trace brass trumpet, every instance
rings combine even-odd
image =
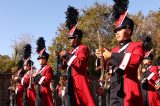
[[[97,58],[96,61],[96,70],[100,70],[99,69],[101,70],[101,74],[99,80],[99,82],[100,86],[101,86],[106,89],[110,88],[109,87],[109,86],[108,82],[110,81],[108,81],[110,77],[108,76],[110,76],[107,70],[107,73],[105,70],[105,65],[108,64],[104,62],[104,60],[103,55],[101,58]],[[97,31],[98,36],[98,40],[99,46],[98,51],[100,51],[101,55],[103,53],[102,46],[102,42],[101,38],[99,34],[99,31]],[[100,66],[98,67],[97,67],[99,62]]]
[[[100,81],[103,80],[104,76],[104,60],[103,55],[100,59],[101,72]],[[102,43],[101,38],[99,34],[99,31],[97,31],[98,37],[99,48],[98,48],[102,55]]]
[[[32,63],[31,65],[31,70],[29,70],[30,77],[29,81],[29,85],[28,88],[31,89],[32,89],[32,85],[31,87],[32,83],[32,79],[34,79],[32,77],[34,69],[33,68]]]

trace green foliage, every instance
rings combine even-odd
[[[2,55],[1,57],[0,55],[0,69],[1,71],[6,73],[7,72],[12,72],[12,68],[15,64],[13,60],[11,59],[10,58],[10,57],[6,55]]]
[[[141,40],[146,36],[151,36],[153,44],[153,48],[155,56],[155,61],[158,56],[159,56],[160,52],[160,46],[159,42],[160,38],[159,32],[160,34],[160,13],[159,11],[157,12],[150,12],[145,18],[141,13],[140,11],[137,15],[133,16],[134,21],[136,25],[135,30],[134,37],[133,35],[135,41],[136,40]]]
[[[153,38],[154,45],[155,55],[156,53],[156,57],[157,59],[160,55],[160,42],[159,44],[160,38],[160,11],[158,11],[157,13],[156,11],[155,18],[156,20],[155,21],[156,25],[155,32],[152,38]]]

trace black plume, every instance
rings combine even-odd
[[[31,55],[31,45],[30,44],[26,44],[24,48],[24,55],[23,59],[28,59]]]
[[[153,45],[152,38],[149,36],[145,36],[143,40],[143,44],[144,50],[145,52],[151,50]]]
[[[69,30],[73,28],[72,27],[76,25],[79,17],[79,13],[78,10],[71,6],[70,5],[67,9],[66,13],[65,11],[66,17],[66,26]]]
[[[37,46],[36,50],[37,48],[36,52],[38,53],[47,46],[45,46],[45,41],[43,37],[39,37],[39,39],[37,41]]]
[[[18,70],[22,69],[23,67],[23,66],[24,61],[23,60],[19,60],[17,64]]]
[[[126,10],[127,12],[129,1],[130,0],[113,0],[115,3],[113,7],[113,12],[112,13],[113,17],[113,21],[115,21],[119,19],[120,15],[124,13]]]

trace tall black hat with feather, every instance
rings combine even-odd
[[[113,22],[115,22],[115,27],[114,31],[115,33],[118,29],[122,29],[129,28],[133,31],[134,23],[132,19],[126,16],[128,12],[127,10],[128,8],[129,1],[127,0],[113,0],[115,3],[113,7],[113,13],[112,11],[113,18]]]
[[[39,39],[37,41],[37,49],[36,47],[37,50],[36,51],[38,54],[39,55],[37,59],[38,59],[38,60],[42,58],[46,58],[48,61],[49,55],[45,50],[46,49],[45,42],[45,41],[43,37],[39,37]]]
[[[143,46],[145,54],[144,59],[153,60],[154,56],[152,52],[153,51],[152,47],[153,45],[152,38],[151,37],[147,35],[147,36],[144,37],[143,42]]]
[[[17,66],[18,73],[16,74],[21,77],[23,76],[25,72],[24,73],[23,68],[24,60],[20,59],[22,60],[19,60],[16,66]]]
[[[30,66],[34,64],[34,63],[31,59],[30,61],[32,51],[31,53],[31,45],[30,44],[26,44],[24,48],[24,56],[23,54],[24,64],[22,65],[29,65]]]
[[[17,67],[17,70],[19,70],[23,68],[23,66],[24,60],[21,59],[21,61],[20,59],[16,65]]]
[[[77,22],[79,17],[79,13],[78,10],[71,6],[70,5],[67,9],[66,13],[65,11],[66,17],[66,27],[67,27],[69,31],[69,35],[68,39],[82,38],[83,36],[83,32],[75,27],[77,27]]]

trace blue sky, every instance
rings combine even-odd
[[[7,55],[11,56],[13,51],[12,50],[11,45],[13,40],[17,40],[18,37],[22,34],[29,34],[34,35],[35,41],[39,36],[43,36],[46,40],[46,46],[47,46],[51,45],[52,41],[52,40],[56,35],[57,28],[60,24],[65,22],[65,13],[64,13],[66,10],[68,5],[74,6],[79,9],[85,8],[89,7],[94,4],[95,0],[0,0],[0,50],[0,54],[3,55]],[[129,13],[135,14],[139,11],[141,11],[145,15],[150,11],[155,11],[159,9],[160,7],[160,0],[130,0],[129,9]],[[107,3],[111,5],[113,4],[113,0],[97,0],[101,3]],[[34,59],[36,57],[35,53],[34,55]]]

